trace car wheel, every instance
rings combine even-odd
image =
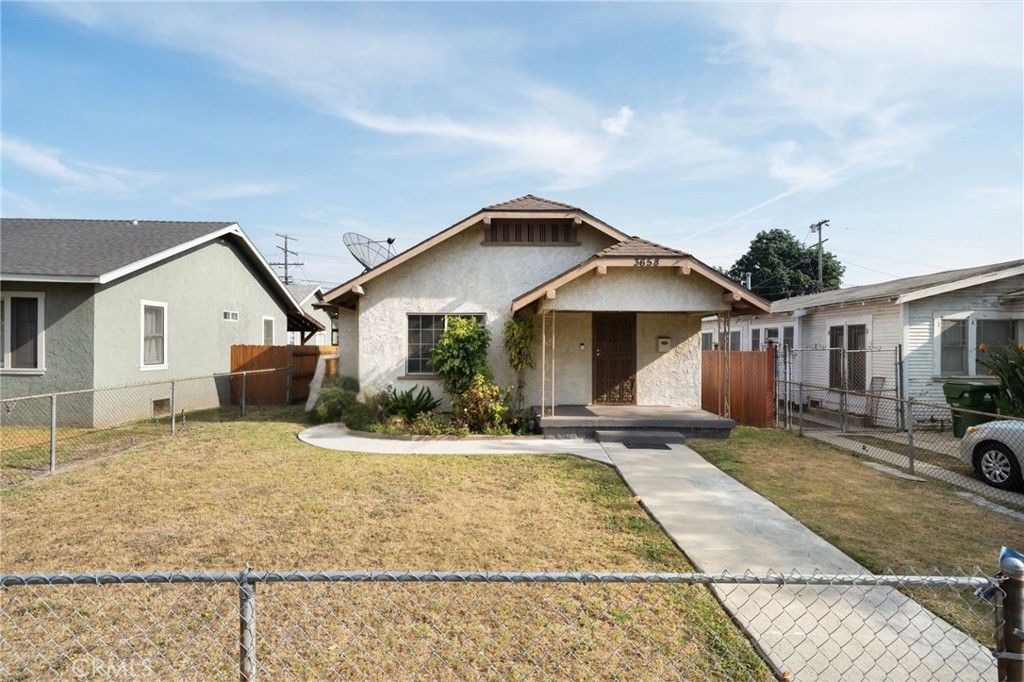
[[[974,453],[974,464],[976,470],[986,483],[998,488],[1010,490],[1020,489],[1022,482],[1020,465],[1013,453],[1006,445],[995,442],[988,442],[980,444]]]

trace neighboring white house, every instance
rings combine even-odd
[[[313,335],[324,328],[304,312],[236,223],[99,220],[1,219],[0,282],[3,288],[0,297],[0,397],[8,398],[141,383],[154,383],[230,371],[230,347],[235,344],[284,344],[287,330]],[[152,416],[167,401],[166,388],[148,397],[139,392],[129,405],[103,405],[88,394],[60,399],[61,410],[77,400],[75,420],[85,425],[118,419]],[[222,386],[217,386],[210,400],[224,399]]]
[[[709,313],[768,312],[768,303],[688,254],[627,235],[577,207],[528,196],[484,208],[325,294],[323,303],[337,306],[341,373],[357,377],[363,387],[374,391],[390,383],[402,388],[420,383],[440,394],[440,386],[432,370],[431,353],[450,316],[475,316],[493,333],[489,361],[499,384],[510,385],[514,379],[502,345],[502,328],[512,315],[534,317],[539,333],[536,368],[528,377],[528,400],[533,404],[564,405],[613,404],[700,407],[700,318]]]
[[[989,348],[1024,339],[1024,259],[907,278],[774,301],[769,315],[733,316],[728,323],[734,350],[759,350],[769,337],[810,357],[816,349],[822,351],[820,363],[802,362],[794,367],[795,378],[826,386],[842,375],[852,390],[872,390],[872,378],[889,390],[898,378],[888,365],[898,352],[903,358],[902,395],[918,400],[944,403],[942,384],[952,377],[984,379],[988,373],[978,362],[982,346]],[[725,346],[718,319],[708,319],[703,322],[702,339],[704,347]],[[858,361],[852,366],[838,366],[841,357],[857,357],[857,351],[863,351],[864,362]],[[828,349],[842,349],[853,353],[830,353]],[[892,352],[885,355],[873,348]]]
[[[300,331],[288,331],[287,341],[288,345],[301,345],[310,344],[320,346],[335,345],[336,328],[330,316],[323,308],[316,305],[323,302],[323,286],[317,285],[286,284],[286,286],[307,317],[317,321],[324,328],[311,336]]]

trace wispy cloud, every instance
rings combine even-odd
[[[641,122],[630,107],[622,107],[609,118],[605,105],[534,77],[518,64],[518,51],[531,47],[519,34],[496,25],[478,24],[471,31],[434,23],[413,8],[405,12],[344,4],[307,6],[301,11],[272,4],[245,4],[243,13],[233,4],[141,6],[115,3],[82,7],[74,4],[49,6],[46,10],[98,30],[212,58],[227,76],[284,93],[360,127],[393,136],[417,136],[428,153],[461,154],[480,172],[530,174],[531,182],[564,189],[593,184],[617,172],[652,165],[694,168],[710,158],[719,159],[731,154],[724,145],[687,127],[687,118],[653,113]],[[667,156],[665,140],[675,140],[682,144]]]
[[[625,135],[628,127],[634,116],[635,112],[628,106],[622,106],[614,116],[603,119],[601,123],[602,129],[611,134],[617,136]]]
[[[192,204],[198,204],[247,198],[251,198],[278,194],[288,190],[288,186],[276,183],[256,182],[238,182],[206,187],[181,194],[177,198],[181,203]]]
[[[90,162],[67,159],[61,150],[35,144],[4,133],[0,138],[0,155],[5,163],[13,164],[39,177],[55,181],[63,190],[104,192],[112,194],[130,194],[141,186],[155,182],[160,176],[156,174],[95,164]]]

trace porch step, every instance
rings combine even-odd
[[[644,429],[631,429],[629,430],[597,430],[593,433],[597,442],[619,443],[686,443],[686,437],[682,432],[675,431]]]

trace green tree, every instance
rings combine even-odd
[[[772,229],[759,232],[751,243],[747,252],[737,260],[727,274],[736,281],[743,281],[746,272],[751,274],[751,290],[770,301],[817,292],[818,255],[816,245],[807,247],[800,243],[792,233],[783,229]],[[824,290],[834,290],[840,287],[845,268],[835,255],[826,250],[823,254],[823,278]]]

